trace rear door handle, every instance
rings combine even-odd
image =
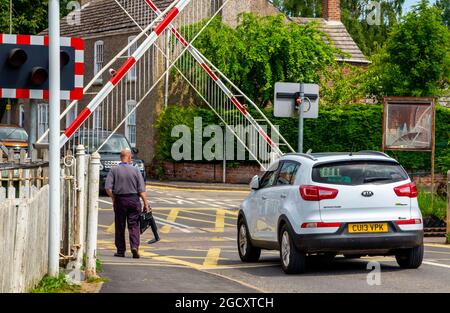
[[[285,194],[281,194],[280,197],[284,199],[285,198],[287,198],[287,195]]]
[[[267,200],[267,197],[266,196],[262,196],[262,200]]]

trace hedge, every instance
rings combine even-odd
[[[344,152],[366,150],[380,150],[382,145],[382,129],[383,109],[382,105],[347,105],[320,108],[319,119],[309,119],[305,120],[304,146],[306,150],[312,149],[313,152]],[[188,107],[174,106],[169,106],[160,116],[155,126],[158,132],[156,148],[157,160],[171,160],[171,146],[178,138],[171,137],[171,129],[177,125],[187,125],[193,133],[194,117],[203,117],[203,127],[209,124],[220,124],[219,120],[212,111],[206,108],[192,106]],[[438,106],[436,117],[436,153],[435,157],[436,171],[443,173],[450,169],[450,108]],[[430,152],[387,152],[395,158],[410,172],[429,172],[431,167]],[[285,138],[295,149],[297,145],[298,125],[298,120],[289,118],[274,118],[272,109],[265,109],[265,114],[274,124],[279,126],[281,133]]]

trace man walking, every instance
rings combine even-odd
[[[144,202],[143,211],[147,212],[149,209],[146,196],[145,183],[140,171],[132,165],[132,155],[130,150],[121,150],[121,163],[116,167],[112,168],[107,177],[105,187],[107,194],[112,197],[115,215],[115,243],[117,251],[113,256],[120,257],[124,257],[126,249],[125,236],[125,228],[127,223],[128,227],[131,250],[133,258],[139,258],[140,232],[140,215],[142,211],[140,199]]]

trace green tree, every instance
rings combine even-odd
[[[25,0],[13,0],[13,17],[12,21],[13,29],[13,33],[24,34],[36,34],[45,29],[48,25],[47,16],[47,12],[48,0],[39,1]],[[0,0],[0,32],[5,33],[9,33],[10,17],[9,12],[10,0]],[[67,4],[71,0],[61,0],[61,16],[65,16],[68,12],[67,8]]]
[[[251,98],[258,104],[263,106],[273,99],[273,87],[276,81],[306,82],[318,83],[322,77],[328,75],[329,68],[335,66],[334,54],[338,51],[324,41],[325,34],[317,30],[316,24],[300,25],[293,23],[286,23],[283,15],[258,18],[251,14],[242,14],[239,25],[234,29],[224,24],[218,19],[214,20],[210,25],[195,42],[196,47],[208,58],[214,61],[216,66],[245,92]]]
[[[289,16],[315,17],[321,17],[322,11],[322,0],[275,0],[273,3]]]
[[[442,17],[445,24],[446,25],[449,27],[450,27],[450,0],[438,0],[436,1],[436,5],[441,11],[442,9]]]
[[[420,4],[414,7],[412,11],[405,16],[399,24],[394,27],[381,51],[374,57],[372,65],[366,75],[368,91],[374,95],[381,96],[387,95],[394,96],[437,96],[447,92],[450,81],[450,31],[443,23],[441,12],[436,6],[430,6],[427,0],[423,0]]]
[[[372,25],[368,23],[367,19],[369,15],[374,9],[370,4],[371,0],[340,0],[341,10],[341,19],[352,37],[365,55],[370,55],[377,51],[386,39],[392,26],[396,24],[398,19],[402,13],[402,7],[405,0],[392,0],[380,1],[381,9],[380,13],[381,19],[381,24],[376,24]],[[273,3],[289,16],[318,17],[322,16],[322,0],[278,0]]]

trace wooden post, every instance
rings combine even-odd
[[[76,174],[77,196],[76,204],[77,208],[77,222],[78,222],[76,235],[77,235],[78,244],[77,261],[77,266],[81,268],[83,260],[82,260],[85,249],[85,244],[86,222],[85,215],[86,217],[85,195],[86,191],[85,187],[86,167],[86,158],[85,149],[83,145],[78,145],[76,149]]]
[[[99,191],[100,169],[100,156],[97,152],[91,155],[89,167],[89,175],[88,190],[89,194],[88,207],[87,239],[86,242],[87,246],[86,253],[87,257],[86,266],[86,278],[92,277],[96,277],[96,260],[97,238],[98,216],[98,199]]]

